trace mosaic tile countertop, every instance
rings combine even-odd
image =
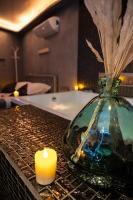
[[[8,110],[9,109],[1,110],[0,113],[0,145],[7,155],[6,159],[11,158],[13,163],[20,171],[24,177],[23,181],[27,181],[30,187],[35,189],[33,190],[31,189],[34,196],[34,191],[38,195],[38,199],[49,200],[130,200],[132,199],[123,194],[121,194],[117,191],[104,191],[96,189],[84,182],[82,182],[69,171],[66,159],[64,155],[63,148],[63,138],[64,132],[68,125],[69,121],[60,117],[42,110],[30,105],[22,106],[21,107],[17,106]],[[36,183],[34,171],[34,155],[37,150],[45,148],[43,147],[46,146],[53,148],[57,151],[58,155],[58,159],[57,172],[55,181],[51,184],[47,186],[42,186]]]

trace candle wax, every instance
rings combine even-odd
[[[35,168],[36,180],[39,184],[43,185],[47,185],[51,183],[55,178],[56,171],[57,159],[57,154],[55,150],[49,148],[45,148],[45,149],[41,151],[37,151],[35,154]]]

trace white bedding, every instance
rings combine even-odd
[[[9,98],[11,94],[12,93],[0,93],[0,98]]]

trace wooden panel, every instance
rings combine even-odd
[[[48,48],[42,48],[44,49],[40,49],[38,52],[39,55],[42,55],[50,52],[50,49]]]
[[[0,62],[5,62],[5,58],[0,58]]]

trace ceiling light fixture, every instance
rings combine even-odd
[[[19,32],[20,31],[25,27],[38,16],[46,10],[52,6],[56,4],[62,0],[46,0],[48,1],[44,0],[46,1],[40,1],[36,2],[36,1],[28,8],[23,12],[20,14],[16,16],[15,17],[15,21],[6,20],[2,18],[0,18],[0,27],[2,28],[16,32]]]

